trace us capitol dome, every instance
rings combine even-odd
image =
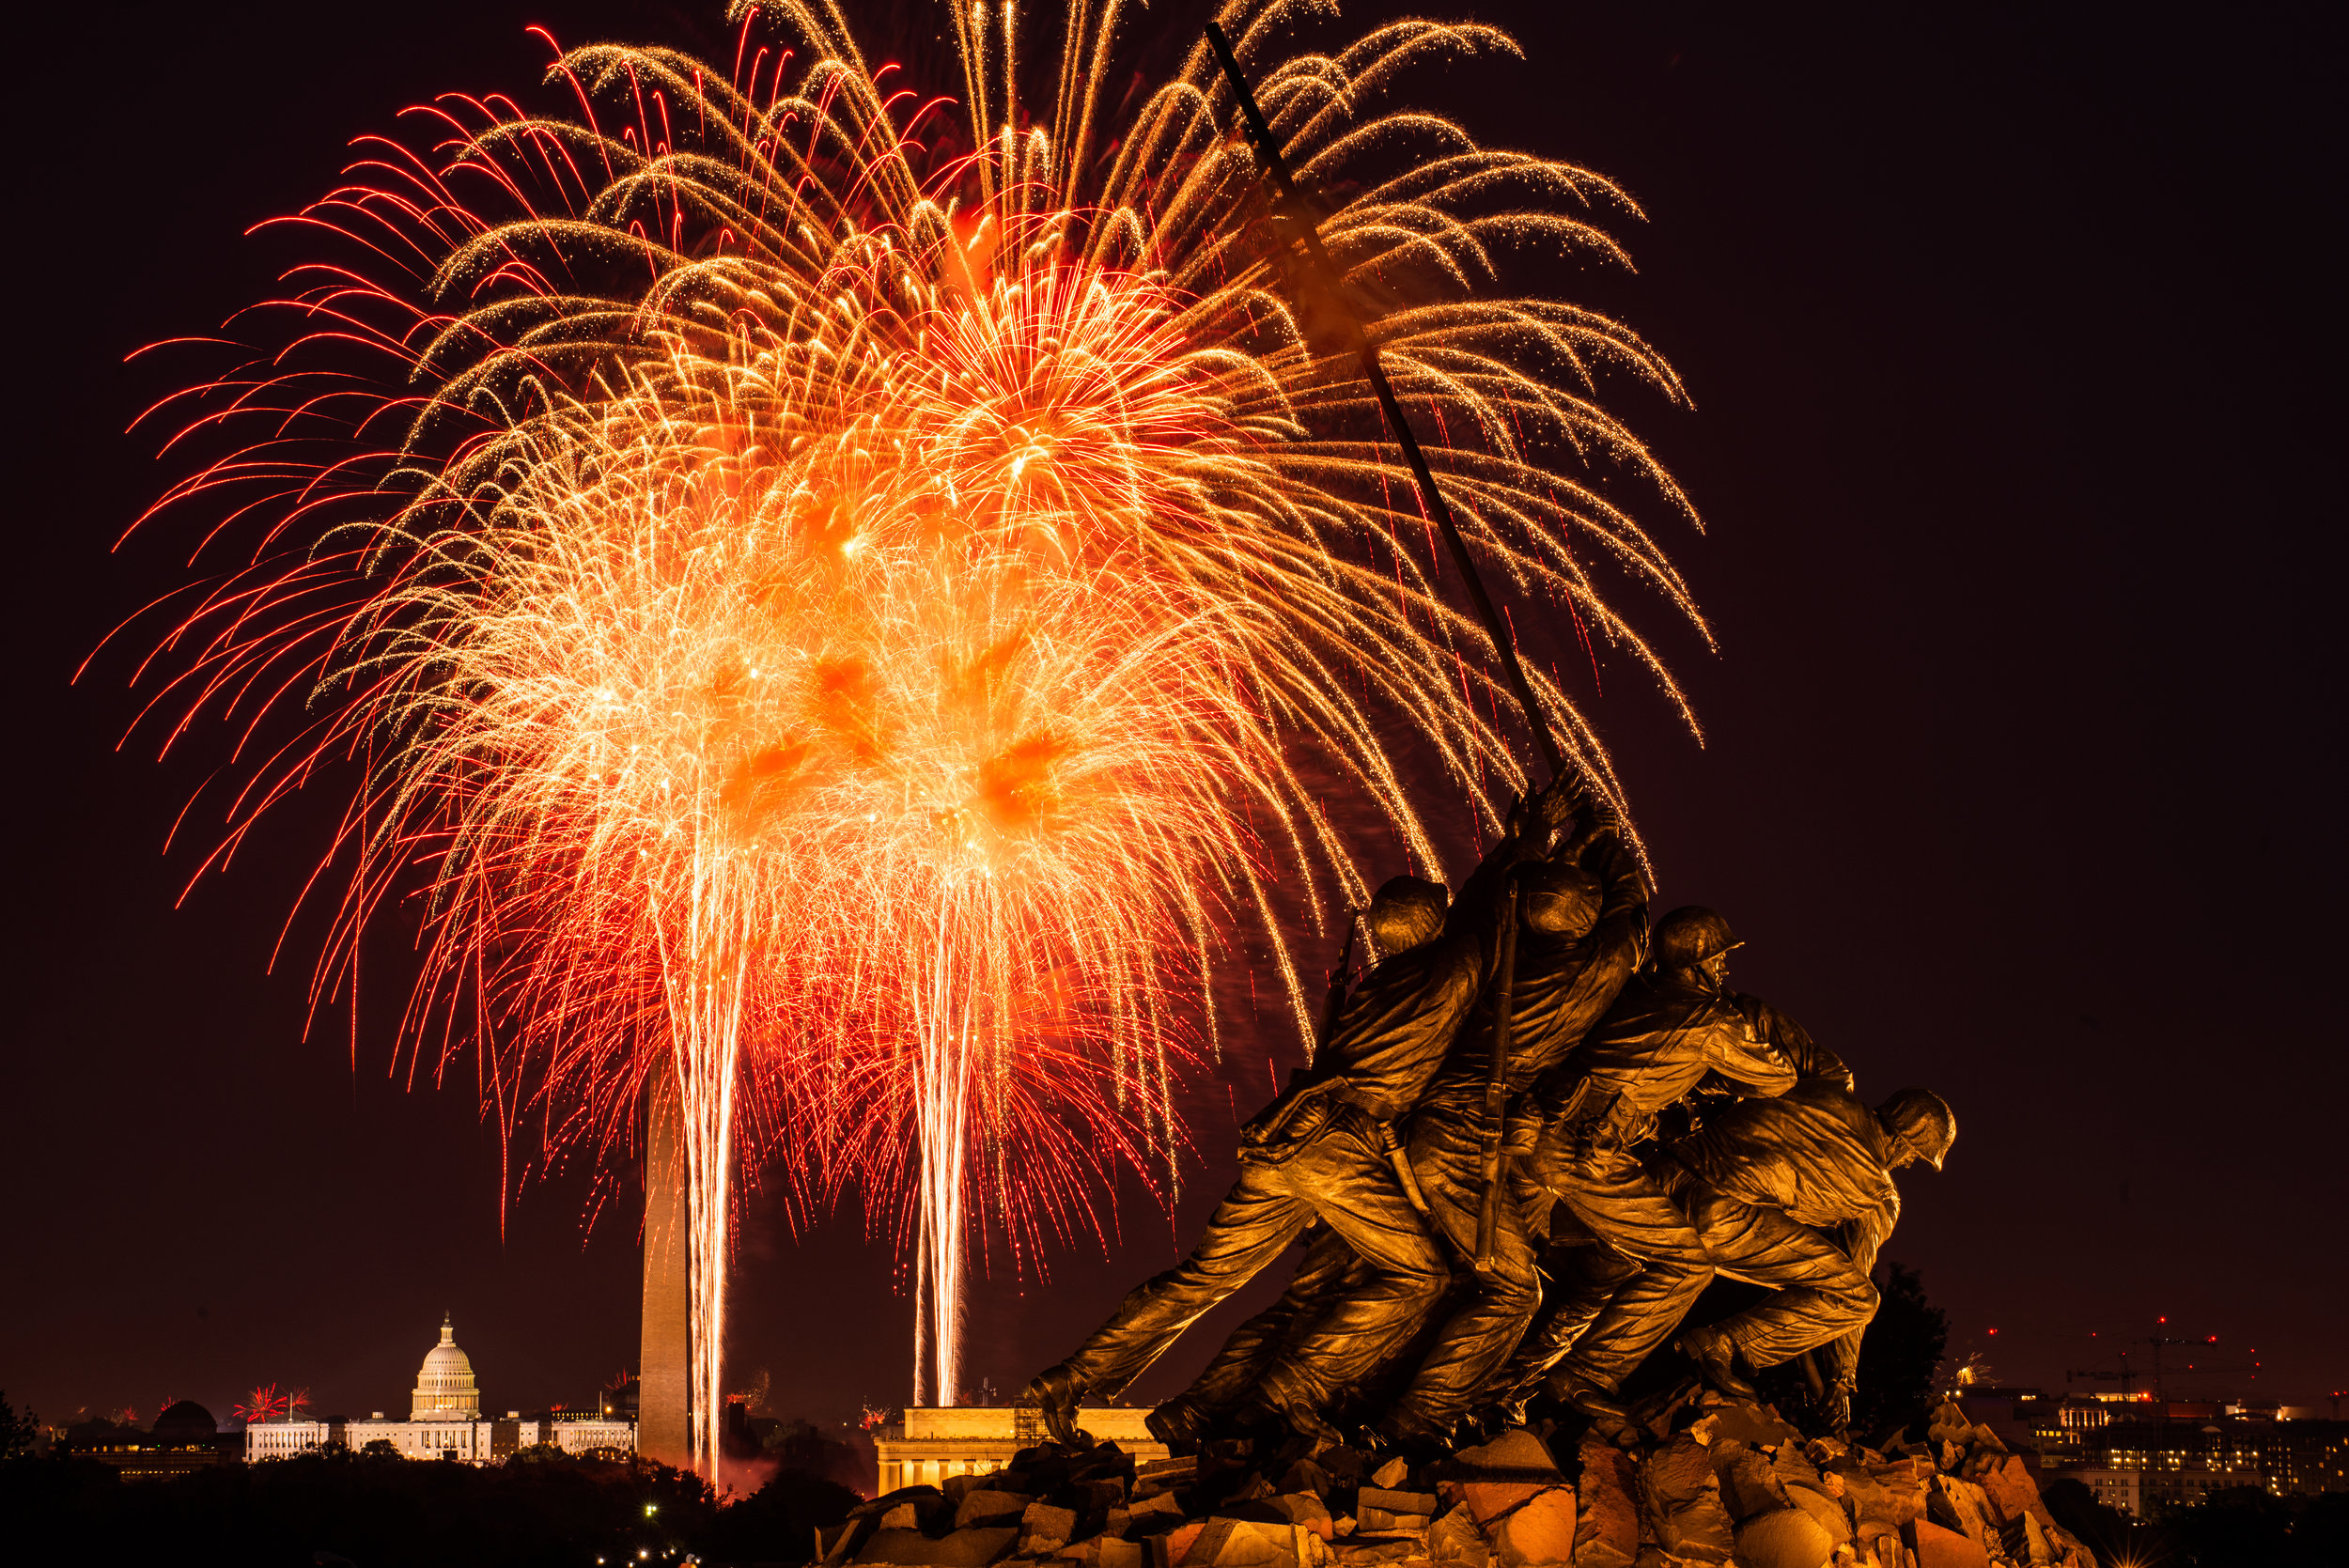
[[[469,1358],[453,1341],[453,1318],[445,1313],[438,1343],[426,1354],[412,1398],[411,1421],[478,1419],[481,1413],[478,1385]]]
[[[249,1461],[273,1460],[330,1448],[417,1460],[440,1460],[478,1465],[498,1463],[523,1450],[544,1445],[587,1458],[623,1458],[636,1450],[633,1417],[556,1407],[528,1418],[509,1409],[503,1420],[485,1419],[475,1372],[469,1357],[454,1341],[453,1318],[444,1314],[438,1343],[426,1353],[416,1379],[408,1420],[387,1419],[386,1412],[373,1411],[365,1419],[332,1416],[321,1419],[293,1416],[247,1422],[244,1431],[244,1457]]]

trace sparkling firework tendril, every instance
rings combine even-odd
[[[307,1388],[282,1390],[273,1383],[254,1388],[242,1402],[233,1406],[232,1413],[235,1419],[253,1424],[291,1419],[310,1404]],[[158,1409],[167,1409],[170,1402]]]
[[[304,698],[312,725],[256,767],[230,807],[225,859],[271,803],[345,756],[365,768],[339,841],[352,866],[316,994],[355,979],[361,933],[421,877],[423,970],[402,1023],[412,1065],[466,1046],[520,1171],[628,1143],[651,1074],[674,1078],[686,1124],[699,1458],[707,1468],[717,1427],[731,1181],[779,1150],[794,1194],[856,1182],[916,1245],[924,1328],[915,1394],[955,1399],[964,1240],[1000,1234],[1020,1265],[1093,1220],[1090,1194],[1121,1164],[1171,1184],[1179,1140],[1169,1079],[1215,1031],[1211,967],[1244,928],[1263,942],[1302,1038],[1311,1017],[1279,914],[1322,928],[1365,884],[1331,799],[1367,803],[1423,870],[1441,869],[1390,738],[1402,734],[1490,824],[1521,778],[1477,629],[1448,598],[1408,480],[1319,298],[1275,242],[1227,92],[1203,45],[1159,88],[1113,109],[1103,90],[1121,9],[1071,8],[1048,109],[1021,107],[1017,9],[950,7],[965,76],[960,106],[892,90],[828,5],[772,10],[795,48],[762,44],[752,14],[731,72],[662,50],[598,46],[560,54],[550,79],[574,94],[576,120],[463,97],[419,111],[442,138],[428,152],[373,139],[349,183],[296,219],[362,259],[298,268],[286,336],[244,368],[197,386],[194,431],[255,429],[165,498],[268,519],[250,563],[179,623],[168,695],[243,721]],[[1623,649],[1687,712],[1660,658],[1611,603],[1621,580],[1703,629],[1682,581],[1607,475],[1686,516],[1684,496],[1597,395],[1608,371],[1681,398],[1664,361],[1618,322],[1563,303],[1486,291],[1513,246],[1622,256],[1588,211],[1630,203],[1586,170],[1477,145],[1452,122],[1387,101],[1412,62],[1514,46],[1489,27],[1397,22],[1335,53],[1268,61],[1274,33],[1312,8],[1251,1],[1221,12],[1293,166],[1330,208],[1321,228],[1473,547],[1586,649]],[[1602,795],[1622,801],[1608,754],[1552,670],[1534,669],[1552,724]]]

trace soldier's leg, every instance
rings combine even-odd
[[[1153,1362],[1197,1318],[1237,1290],[1289,1246],[1312,1220],[1312,1209],[1293,1194],[1290,1172],[1283,1167],[1242,1163],[1237,1181],[1210,1219],[1201,1240],[1184,1262],[1132,1290],[1109,1319],[1065,1361],[1037,1381],[1058,1377],[1079,1395],[1091,1391],[1118,1394]]]
[[[1698,1186],[1685,1195],[1701,1239],[1720,1273],[1777,1291],[1778,1295],[1713,1327],[1755,1369],[1776,1365],[1868,1323],[1877,1307],[1877,1292],[1862,1268],[1817,1229],[1797,1222],[1781,1210],[1746,1203]]]
[[[1615,1156],[1602,1167],[1563,1186],[1560,1200],[1597,1237],[1643,1266],[1611,1294],[1578,1343],[1561,1363],[1562,1371],[1610,1392],[1676,1327],[1712,1278],[1714,1269],[1694,1229],[1661,1183],[1628,1156]]]
[[[1542,1299],[1533,1246],[1520,1208],[1504,1189],[1499,1206],[1491,1269],[1468,1281],[1466,1298],[1446,1319],[1436,1343],[1396,1406],[1396,1419],[1410,1428],[1433,1434],[1448,1433],[1484,1393],[1486,1384],[1516,1349]],[[1408,1157],[1433,1218],[1465,1257],[1474,1254],[1483,1197],[1480,1131],[1464,1118],[1431,1111],[1413,1120]]]
[[[1259,1388],[1265,1403],[1288,1412],[1318,1412],[1346,1391],[1364,1386],[1418,1329],[1453,1281],[1449,1263],[1403,1189],[1372,1124],[1360,1111],[1347,1110],[1294,1158],[1289,1188],[1312,1206],[1364,1265],[1366,1275],[1299,1332],[1265,1372]]]
[[[1598,1239],[1562,1203],[1551,1214],[1551,1240],[1538,1257],[1545,1281],[1543,1302],[1514,1355],[1490,1383],[1490,1398],[1506,1401],[1525,1397],[1538,1383],[1543,1374],[1574,1349],[1618,1290],[1641,1270],[1642,1265]]]
[[[1242,1323],[1179,1400],[1210,1417],[1236,1407],[1253,1392],[1264,1373],[1286,1343],[1317,1320],[1351,1282],[1367,1282],[1367,1270],[1336,1232],[1319,1225],[1309,1234],[1307,1251],[1289,1288],[1274,1305]]]

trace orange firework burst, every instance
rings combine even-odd
[[[236,493],[273,520],[250,568],[214,590],[172,641],[195,655],[173,689],[234,713],[304,695],[320,717],[236,802],[228,844],[329,758],[359,756],[367,775],[343,832],[355,864],[319,985],[348,971],[370,919],[422,871],[426,961],[404,1037],[478,1045],[486,1097],[510,1132],[533,1112],[544,1153],[626,1139],[650,1074],[673,1075],[685,1112],[702,1458],[716,1431],[730,1182],[770,1152],[901,1204],[928,1311],[915,1395],[954,1399],[962,1245],[985,1211],[1019,1255],[1080,1223],[1112,1166],[1174,1173],[1170,1075],[1215,1029],[1208,975],[1237,927],[1263,938],[1300,1032],[1311,1023],[1279,912],[1319,928],[1365,887],[1330,797],[1367,802],[1426,870],[1439,860],[1386,738],[1404,730],[1486,815],[1520,784],[1476,628],[1446,596],[1406,472],[1314,291],[1288,275],[1224,86],[1203,45],[1166,84],[1113,115],[1099,94],[1121,11],[1071,8],[1049,105],[1022,108],[1016,10],[951,8],[966,75],[961,107],[888,88],[832,7],[782,7],[792,50],[744,40],[731,72],[661,50],[595,46],[557,59],[577,119],[464,98],[423,111],[445,136],[428,154],[385,141],[302,221],[353,242],[364,264],[303,267],[285,340],[246,369],[199,387],[203,424],[260,420],[264,434],[180,485],[174,502]],[[1299,178],[1332,197],[1321,232],[1407,405],[1432,415],[1428,454],[1472,544],[1531,602],[1672,680],[1604,593],[1593,559],[1703,625],[1662,550],[1598,481],[1610,469],[1681,514],[1682,495],[1596,395],[1602,367],[1679,398],[1663,361],[1619,323],[1564,303],[1482,292],[1508,246],[1618,252],[1587,210],[1630,205],[1602,179],[1535,156],[1481,148],[1451,122],[1382,102],[1411,60],[1512,47],[1488,27],[1399,22],[1336,53],[1263,63],[1284,6],[1249,2],[1223,11]],[[1606,753],[1554,676],[1534,671],[1540,700],[1595,787],[1620,800]],[[399,367],[403,389],[351,373],[354,349]]]

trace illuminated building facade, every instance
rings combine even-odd
[[[2063,1470],[2064,1477],[2080,1481],[2089,1487],[2096,1501],[2133,1518],[2147,1519],[2157,1507],[2198,1503],[2215,1492],[2240,1488],[2267,1489],[2266,1480],[2259,1471],[2225,1471],[2198,1467],[2161,1468],[2084,1467]]]
[[[2100,1426],[2070,1429],[2067,1451],[2043,1450],[2043,1464],[2089,1485],[2100,1499],[2139,1518],[2158,1503],[2191,1503],[2215,1491],[2248,1485],[2279,1496],[2349,1492],[2349,1421],[2273,1419],[2265,1416],[2230,1416],[2222,1413],[2201,1421],[2186,1417],[2163,1421],[2120,1419]]]
[[[476,1378],[467,1355],[454,1343],[452,1318],[445,1314],[439,1343],[428,1352],[412,1396],[411,1421],[416,1422],[474,1420],[480,1416],[480,1400]]]
[[[1006,1467],[1019,1451],[1047,1440],[1037,1408],[1003,1406],[912,1407],[904,1410],[900,1421],[875,1430],[880,1494],[920,1483],[940,1484],[949,1476],[989,1473]],[[1149,1407],[1085,1407],[1079,1412],[1079,1425],[1097,1438],[1112,1442],[1141,1462],[1169,1457],[1170,1450],[1150,1435],[1144,1423]]]
[[[511,1411],[504,1420],[416,1421],[388,1419],[379,1412],[365,1420],[283,1420],[249,1424],[245,1429],[245,1458],[249,1461],[283,1458],[338,1445],[363,1453],[372,1442],[385,1442],[398,1457],[481,1465],[500,1462],[523,1448],[545,1444],[575,1456],[624,1458],[634,1451],[635,1422],[595,1416],[524,1418]]]
[[[635,1452],[635,1421],[616,1413],[523,1419],[519,1411],[510,1411],[502,1419],[484,1419],[476,1376],[467,1355],[454,1343],[453,1323],[444,1317],[439,1343],[428,1351],[421,1366],[406,1421],[375,1411],[366,1419],[282,1420],[251,1423],[245,1428],[244,1456],[249,1462],[283,1458],[336,1445],[362,1452],[380,1442],[399,1457],[484,1465],[498,1462],[523,1448],[548,1443],[574,1455],[625,1456]]]

